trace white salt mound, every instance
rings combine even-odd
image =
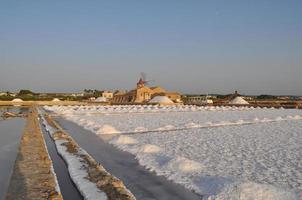
[[[108,125],[103,125],[97,132],[97,134],[103,135],[108,134],[117,134],[121,132],[119,131],[112,126]]]
[[[149,103],[153,103],[166,104],[173,104],[173,101],[168,98],[169,97],[163,96],[156,96],[150,100]]]
[[[23,100],[19,98],[16,98],[11,101],[13,102],[23,102]]]
[[[94,100],[96,102],[107,102],[107,99],[104,97],[99,97]]]
[[[170,168],[174,171],[185,173],[200,172],[203,168],[201,164],[195,161],[182,157],[176,157],[174,158],[168,162],[166,167]]]
[[[62,101],[60,100],[61,99],[55,98],[51,101],[56,102]]]
[[[229,104],[238,105],[248,105],[249,103],[241,97],[237,97],[233,99],[229,102]]]
[[[233,184],[225,189],[219,194],[218,195],[209,197],[208,200],[298,200],[296,195],[288,191],[277,188],[276,187],[264,184],[260,184],[252,182],[244,182],[246,183],[237,184]]]
[[[119,144],[121,145],[126,144],[137,144],[138,142],[137,140],[131,137],[127,136],[120,136],[111,143],[116,144],[120,145]]]
[[[147,144],[143,146],[142,146],[140,150],[140,152],[147,153],[156,153],[160,152],[161,148],[155,145]]]

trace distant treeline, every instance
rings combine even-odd
[[[25,90],[20,90],[17,94],[9,93],[11,92],[6,92],[6,95],[2,95],[0,96],[0,100],[5,101],[10,101],[16,98],[19,98],[25,101],[49,101],[55,99],[53,98],[57,98],[61,100],[68,100],[72,101],[81,100],[83,99],[83,97],[75,96],[69,95],[71,96],[65,95],[61,95],[58,93],[57,95],[56,93],[50,94],[44,95],[46,94],[41,95],[41,93],[35,93],[30,90],[23,89]]]

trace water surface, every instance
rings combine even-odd
[[[0,119],[0,181],[1,185],[0,190],[0,199],[4,199],[9,183],[10,177],[13,171],[14,163],[16,158],[21,137],[25,123],[25,120],[21,118],[16,118],[12,119],[8,119],[6,120]]]

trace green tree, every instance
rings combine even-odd
[[[30,95],[34,95],[35,93],[31,91],[26,89],[21,89],[23,90],[20,90],[18,94],[19,96]]]

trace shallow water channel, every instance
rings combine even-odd
[[[1,182],[0,191],[0,200],[4,199],[7,189],[9,185],[10,178],[13,172],[14,164],[18,151],[19,146],[25,123],[25,119],[21,118],[16,118],[4,119],[0,118],[0,184]],[[19,112],[21,108],[0,107],[0,116],[3,111],[14,111]]]
[[[121,151],[107,143],[91,132],[67,120],[57,117],[56,121],[74,138],[76,142],[100,163],[111,173],[123,181],[128,189],[133,193],[138,200],[184,200],[194,200],[201,199],[201,197],[179,185],[172,182],[161,176],[156,176],[156,174],[151,172],[140,166],[134,156],[129,153]]]
[[[82,200],[83,198],[82,196],[70,178],[67,166],[63,159],[57,152],[57,150],[54,142],[46,131],[44,125],[43,127],[41,122],[40,124],[41,124],[43,134],[50,158],[51,158],[56,175],[63,199],[70,200]]]

